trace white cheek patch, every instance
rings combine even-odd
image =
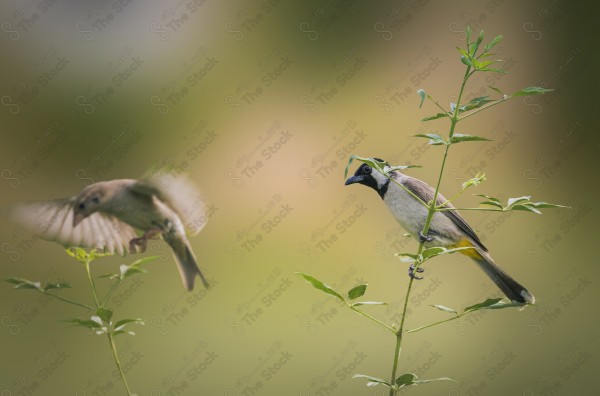
[[[371,174],[372,176],[375,180],[377,184],[377,187],[380,188],[384,186],[388,181],[389,180],[385,175],[376,170],[374,168]],[[384,171],[387,171],[387,165],[384,169]]]

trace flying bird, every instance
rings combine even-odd
[[[407,191],[409,191],[426,203],[432,200],[435,192],[434,188],[422,181],[404,174],[386,164],[383,169],[389,178],[365,163],[358,168],[354,175],[346,180],[345,185],[357,183],[364,185],[376,190],[396,219],[409,234],[420,241],[427,247],[438,246],[449,248],[464,247],[471,247],[460,252],[474,260],[486,274],[510,300],[523,303],[535,303],[535,298],[528,290],[516,281],[495,263],[488,251],[475,232],[458,212],[454,210],[447,210],[435,213],[430,224],[428,235],[422,235],[422,230],[428,214],[428,209]],[[455,208],[439,193],[435,204],[440,205],[444,204],[444,208]],[[384,160],[374,159],[383,164]],[[414,273],[409,270],[409,274],[414,277]],[[403,188],[395,183],[401,184]]]
[[[16,204],[9,212],[9,218],[46,240],[57,242],[65,246],[80,246],[91,249],[96,248],[109,253],[125,254],[145,251],[149,239],[160,235],[173,251],[175,259],[184,287],[191,292],[193,288],[196,275],[200,277],[205,287],[208,287],[208,282],[199,268],[186,234],[197,235],[206,224],[207,217],[204,204],[198,189],[187,176],[159,170],[155,170],[150,177],[139,179],[119,179],[97,182],[86,187],[77,195],[67,198],[45,201]],[[142,235],[138,236],[137,231],[141,231]]]

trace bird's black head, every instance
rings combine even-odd
[[[388,189],[389,179],[378,171],[373,169],[370,165],[363,163],[356,171],[354,175],[346,180],[345,185],[348,185],[358,183],[373,188],[383,198]],[[373,158],[379,162],[386,162],[382,160],[377,158]]]

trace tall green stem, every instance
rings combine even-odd
[[[125,387],[127,392],[127,396],[131,396],[133,395],[126,380],[124,372],[120,363],[115,342],[113,334],[109,331],[107,334],[113,357],[113,359],[118,369],[120,376]],[[86,260],[84,264],[96,306],[96,308],[100,308],[101,306],[96,289],[95,284],[92,277],[90,267],[90,260]],[[110,296],[110,292],[115,289],[111,289],[109,292],[107,297]],[[106,303],[106,299],[103,303]]]
[[[396,334],[396,341],[393,366],[390,382],[393,387],[395,382],[403,337],[403,331],[410,294],[414,280],[411,276],[409,281],[399,328]],[[445,148],[438,178],[432,200],[428,205],[428,214],[422,232],[423,235],[427,236],[434,215],[437,210],[437,198],[439,194],[439,190],[443,176],[448,152],[450,146],[448,143]],[[467,67],[459,93],[453,115],[451,118],[451,124],[449,134],[449,139],[453,137],[456,125],[459,120],[458,116],[459,112],[460,103],[466,83],[470,75],[470,67]],[[420,242],[418,250],[418,254],[422,253],[424,246],[424,242]],[[389,392],[389,396],[395,396],[397,390],[392,387]],[[420,263],[416,263],[414,271],[416,271]]]
[[[391,375],[390,384],[394,385],[396,377],[398,365],[401,349],[401,345],[403,337],[404,332],[403,330],[405,321],[410,292],[413,284],[414,278],[410,278],[402,313],[401,320],[399,327],[395,334],[396,336],[396,342],[395,349],[393,366]],[[396,394],[396,390],[394,388],[390,388],[389,396],[393,396]],[[422,247],[421,245],[418,250],[421,251]]]
[[[128,396],[132,396],[134,394],[132,394],[125,377],[125,374],[121,366],[116,347],[112,333],[108,333],[107,335],[113,356],[113,358],[118,369],[120,376],[125,387],[127,392]]]
[[[90,260],[85,260],[84,264],[86,271],[87,276],[89,281],[96,306],[98,308],[101,306],[98,298],[95,286],[93,279],[91,275],[90,266]]]

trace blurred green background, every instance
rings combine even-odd
[[[556,89],[553,94],[514,100],[461,123],[459,132],[482,135],[495,141],[452,146],[442,189],[447,197],[476,172],[485,172],[489,181],[471,191],[505,198],[523,195],[572,206],[571,210],[546,210],[544,215],[464,213],[498,262],[537,296],[537,307],[484,313],[406,337],[399,370],[428,378],[450,375],[457,383],[434,383],[405,391],[417,395],[597,395],[598,348],[595,305],[598,269],[592,249],[597,240],[597,211],[592,208],[598,177],[591,172],[599,147],[596,135],[597,35],[593,13],[582,3],[567,0],[518,2],[496,1],[433,2],[418,0],[375,2],[340,1],[193,1],[149,2],[117,0],[89,2],[35,0],[2,2],[2,34],[0,185],[1,205],[73,195],[92,181],[140,176],[153,166],[173,166],[189,173],[201,186],[212,209],[209,224],[191,243],[213,288],[185,293],[166,244],[155,240],[146,255],[159,254],[161,259],[148,265],[149,274],[130,279],[112,299],[117,316],[147,319],[135,336],[118,338],[130,385],[140,395],[387,395],[386,390],[350,378],[355,372],[388,378],[393,354],[393,337],[306,284],[294,272],[307,272],[342,290],[368,281],[367,299],[390,302],[390,306],[369,309],[379,318],[397,323],[407,282],[406,265],[392,256],[395,251],[415,251],[417,244],[405,237],[375,193],[363,187],[343,186],[343,170],[350,154],[381,157],[393,163],[423,165],[409,174],[433,183],[440,167],[441,149],[411,135],[447,131],[445,122],[421,123],[420,118],[438,112],[430,103],[419,109],[416,89],[423,88],[445,105],[455,99],[464,70],[455,47],[464,45],[464,25],[486,31],[486,40],[505,35],[497,50],[509,75],[482,74],[472,79],[467,98],[495,93],[484,87],[494,85],[509,93],[533,84]],[[9,284],[0,285],[1,395],[124,395],[105,340],[59,322],[84,312],[27,291],[13,290]],[[409,328],[445,318],[430,303],[460,308],[501,294],[466,258],[447,256],[426,264],[425,279],[417,283],[410,301]],[[69,281],[75,286],[63,295],[90,301],[83,271],[58,245],[38,240],[2,219],[0,277],[17,276],[36,280]],[[135,258],[108,257],[93,263],[98,276]],[[479,202],[469,192],[460,199],[463,207]]]

